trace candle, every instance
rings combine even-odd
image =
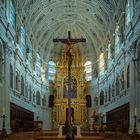
[[[5,115],[5,108],[3,106],[3,115]]]
[[[137,108],[135,106],[135,116],[137,116]]]

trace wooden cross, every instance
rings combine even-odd
[[[53,42],[57,43],[60,42],[64,44],[68,45],[69,48],[67,52],[66,53],[67,57],[68,55],[68,118],[69,128],[68,128],[71,133],[73,134],[71,124],[71,71],[72,59],[72,55],[70,51],[73,44],[75,44],[81,42],[86,42],[86,39],[84,38],[71,38],[71,33],[69,30],[68,34],[68,38],[59,38],[53,39]],[[70,134],[67,134],[68,137],[71,137]]]
[[[86,42],[86,39],[84,38],[77,38],[73,39],[75,38],[71,38],[71,33],[72,32],[68,31],[68,38],[59,38],[53,39],[53,42],[57,42],[56,43],[60,42],[64,44],[68,44],[66,45],[71,44],[75,44],[81,42]]]

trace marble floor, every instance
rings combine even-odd
[[[61,138],[56,137],[58,136],[58,131],[46,131],[44,132],[28,132],[12,133],[14,134],[7,136],[9,137],[0,137],[0,140],[65,140],[65,136]],[[103,132],[97,133],[89,132],[91,133],[87,132],[82,132],[82,137],[80,138],[75,137],[75,140],[140,140],[140,137],[136,138],[132,138],[126,134],[125,133],[117,132]]]

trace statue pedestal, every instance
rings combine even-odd
[[[63,132],[63,126],[65,125],[59,125],[59,132],[58,137],[60,138],[64,137]]]
[[[81,125],[74,125],[72,126],[77,128],[76,129],[77,133],[76,133],[75,137],[80,138],[81,138]],[[62,138],[66,137],[65,136],[64,134],[63,136],[63,129],[64,125],[62,124],[63,125],[59,125],[59,133],[57,137]]]
[[[76,126],[77,130],[77,135],[76,136],[77,138],[81,138],[81,125],[73,125]]]

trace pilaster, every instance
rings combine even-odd
[[[6,129],[8,134],[12,133],[11,132],[10,125],[10,96],[9,92],[10,94],[10,90],[9,86],[10,88],[9,82],[10,84],[9,80],[10,82],[10,70],[9,72],[10,68],[10,59],[11,49],[9,45],[8,47],[8,44],[4,42],[4,77],[3,88],[2,92],[3,96],[2,95],[3,101],[2,107],[3,109],[3,115],[6,115],[5,127]]]
[[[129,122],[129,133],[131,134],[133,130],[134,126],[134,122],[135,108],[137,107],[136,100],[136,75],[134,63],[132,60],[130,63],[130,102],[129,107],[130,105],[129,112],[129,119],[130,117]]]

